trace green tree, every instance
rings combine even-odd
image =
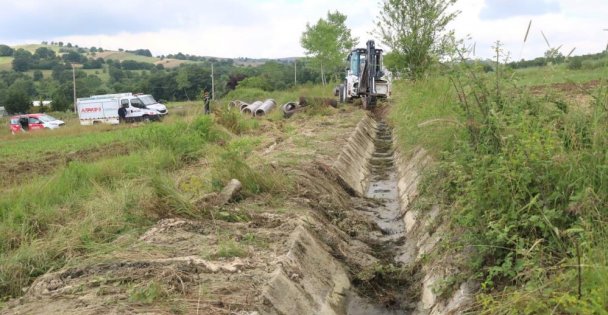
[[[14,52],[14,49],[6,45],[2,44],[0,44],[0,56],[12,56]]]
[[[41,81],[43,79],[43,75],[42,71],[39,70],[35,70],[33,74],[33,80],[36,81]]]
[[[458,0],[384,0],[381,4],[381,10],[376,25],[375,32],[388,47],[394,52],[393,67],[402,71],[414,79],[422,77],[434,62],[450,53],[455,46],[453,30],[447,30],[448,24],[458,15],[459,11],[450,11],[450,7]]]
[[[33,59],[32,60],[32,55],[29,51],[22,49],[18,49],[13,53],[14,58],[12,62],[12,66],[14,71],[20,72],[24,72],[30,69],[32,65]]]
[[[33,56],[34,58],[43,59],[54,59],[56,56],[56,52],[46,47],[40,47],[38,48],[37,48]]]
[[[302,46],[306,51],[307,55],[312,57],[312,62],[321,72],[322,84],[327,84],[326,73],[335,74],[343,68],[344,60],[349,51],[353,48],[358,39],[353,37],[350,30],[346,27],[345,22],[348,17],[337,11],[333,13],[328,12],[327,19],[321,19],[313,26],[306,24],[306,31],[303,33],[300,41]]]
[[[263,77],[259,76],[255,76],[253,77],[249,77],[242,80],[238,83],[238,88],[255,88],[267,91],[271,90],[271,87],[269,83]]]
[[[73,96],[72,95],[73,91],[70,83],[65,83],[55,88],[51,95],[52,100],[51,107],[52,111],[65,111],[69,109],[73,106],[72,101]]]
[[[26,92],[17,88],[12,87],[8,89],[4,102],[5,108],[9,113],[17,114],[15,113],[26,113],[29,109],[31,105],[31,101],[29,97]]]
[[[65,62],[72,63],[81,63],[85,61],[86,61],[87,58],[79,53],[75,51],[71,51],[63,55],[62,57]]]

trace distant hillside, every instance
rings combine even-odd
[[[138,55],[133,52],[125,51],[114,51],[110,50],[96,51],[96,48],[89,48],[76,46],[60,46],[56,43],[51,44],[25,44],[12,46],[13,49],[24,49],[34,54],[37,49],[43,47],[53,50],[58,56],[73,51],[78,52],[90,59],[103,58],[104,60],[144,62],[154,64],[162,64],[164,68],[169,69],[178,67],[182,64],[187,63],[194,63],[207,60],[232,60],[236,66],[250,66],[255,67],[260,66],[269,61],[275,61],[286,64],[290,63],[300,58],[296,57],[277,58],[273,59],[269,58],[264,58],[256,59],[244,57],[238,58],[228,58],[204,56],[186,55],[179,53],[161,58]],[[0,57],[0,70],[11,70],[13,57]]]
[[[59,46],[55,45],[35,44],[27,44],[21,45],[11,46],[14,50],[23,49],[33,53],[39,48],[43,47],[52,50],[59,55],[73,51],[78,52],[90,59],[103,58],[104,60],[127,61],[127,60],[139,62],[144,62],[152,64],[161,64],[168,69],[177,67],[181,64],[194,61],[165,58],[162,61],[160,58],[143,56],[130,52],[105,50],[101,52],[92,52],[90,48]],[[12,70],[12,65],[13,57],[0,57],[0,70]]]

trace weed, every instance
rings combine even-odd
[[[240,241],[242,244],[252,246],[259,248],[268,248],[269,246],[268,242],[254,234],[249,232],[243,236],[242,237]]]
[[[199,211],[176,187],[175,183],[165,175],[155,174],[150,179],[150,185],[153,190],[155,198],[154,205],[150,208],[160,217],[171,217],[176,216],[180,217],[197,218],[205,217],[207,213]]]
[[[155,281],[152,281],[145,284],[132,286],[128,291],[129,297],[129,302],[141,303],[144,304],[151,304],[167,298],[169,295],[168,291],[159,283]]]
[[[229,130],[236,135],[240,135],[259,128],[259,122],[255,119],[250,116],[246,115],[242,115],[238,109],[234,108],[221,108],[216,111],[217,117],[217,123],[223,126]]]
[[[229,240],[224,240],[220,241],[217,252],[215,256],[222,258],[243,257],[248,256],[248,253],[244,247],[239,243],[232,239],[227,239]]]
[[[244,160],[243,153],[237,150],[229,149],[219,154],[219,158],[214,163],[213,181],[217,190],[223,189],[224,184],[234,178],[239,180],[242,184],[244,189],[244,193],[249,194],[257,194],[266,192],[281,193],[289,190],[291,186],[289,179],[279,170],[277,170],[267,165],[256,165],[255,168],[251,166]]]

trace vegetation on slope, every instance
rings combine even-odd
[[[551,87],[530,94],[529,89],[515,85],[519,75],[499,66],[497,72],[484,74],[482,68],[464,64],[446,74],[411,83],[401,82],[397,90],[397,102],[391,115],[402,145],[406,150],[418,145],[429,148],[437,162],[425,181],[417,206],[425,209],[436,203],[451,211],[448,217],[455,231],[443,245],[450,251],[470,253],[470,258],[459,266],[464,272],[455,279],[447,279],[443,290],[453,290],[461,280],[472,279],[478,280],[482,287],[475,308],[482,313],[494,314],[549,313],[603,314],[608,307],[608,251],[605,246],[608,236],[607,220],[608,198],[608,87],[605,81],[590,91],[589,104],[583,104],[571,92],[583,93],[574,84],[566,97],[552,91]]]

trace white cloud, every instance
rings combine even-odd
[[[370,37],[379,8],[377,0],[234,0],[212,1],[177,0],[172,1],[154,0],[124,0],[120,2],[83,0],[24,0],[18,1],[0,0],[4,9],[0,14],[0,37],[10,44],[44,40],[69,42],[83,46],[94,46],[106,49],[129,49],[148,48],[156,55],[181,52],[187,54],[223,57],[242,57],[271,58],[304,55],[299,40],[307,22],[313,24],[320,18],[325,17],[328,11],[337,10],[349,16],[346,22],[363,45]],[[477,57],[490,58],[493,54],[491,47],[496,40],[500,40],[513,58],[534,58],[542,55],[547,48],[540,34],[542,29],[554,47],[563,44],[562,52],[566,54],[575,46],[577,54],[598,52],[604,49],[608,40],[608,32],[601,31],[608,26],[604,16],[608,9],[608,0],[555,0],[560,11],[544,9],[545,14],[526,15],[519,11],[513,16],[482,20],[480,16],[485,4],[484,0],[459,0],[455,7],[463,12],[452,25],[459,37],[472,36],[471,44],[475,41]],[[522,42],[529,20],[533,20],[530,36],[522,51]],[[41,19],[45,23],[33,23]]]
[[[490,58],[494,55],[492,47],[497,40],[501,41],[503,48],[511,53],[511,59],[532,59],[543,55],[548,48],[542,36],[541,31],[546,35],[552,48],[562,45],[560,52],[567,55],[576,46],[575,54],[596,53],[604,49],[608,40],[608,33],[601,29],[608,27],[608,23],[603,15],[608,11],[608,1],[600,0],[575,1],[571,0],[558,0],[560,11],[536,15],[517,15],[512,17],[489,20],[481,20],[479,16],[484,4],[484,0],[460,0],[457,7],[463,12],[453,24],[459,37],[471,36],[470,44],[475,42],[477,57]],[[527,27],[530,20],[532,20],[532,26],[526,43],[523,42]]]

